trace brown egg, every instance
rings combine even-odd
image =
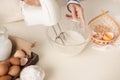
[[[20,59],[16,57],[12,57],[11,59],[10,57],[10,63],[13,65],[20,65]]]
[[[14,57],[23,58],[26,56],[24,52],[21,50],[17,50],[14,55]]]
[[[0,76],[0,80],[11,80],[13,78],[9,75],[6,75],[1,77]]]
[[[9,65],[4,64],[0,64],[0,76],[6,75],[7,74],[9,69],[8,66]]]
[[[20,70],[20,66],[11,66],[9,71],[8,74],[12,76],[15,76],[19,74],[21,69]]]
[[[4,64],[8,65],[9,68],[11,65],[9,61],[3,61],[1,62],[0,63],[0,64]]]
[[[18,79],[14,79],[17,80],[22,80],[20,78],[16,78]]]

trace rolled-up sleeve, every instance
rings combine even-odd
[[[67,4],[67,9],[70,11],[68,7],[69,4],[78,4],[79,6],[80,2],[79,0],[66,0],[68,1]]]
[[[67,6],[68,5],[71,3],[79,4],[79,0],[68,0]]]

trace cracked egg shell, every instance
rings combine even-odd
[[[25,52],[24,52],[21,50],[17,50],[14,55],[14,57],[23,58],[26,56]]]
[[[28,58],[21,58],[20,60],[21,64],[19,65],[23,66],[27,64],[28,60]]]

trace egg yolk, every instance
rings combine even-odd
[[[104,34],[104,35],[103,39],[106,40],[110,40],[114,37],[112,36],[114,35],[108,33]]]

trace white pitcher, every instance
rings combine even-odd
[[[7,29],[4,27],[0,27],[0,61],[2,61],[8,59],[10,57],[12,48],[12,44],[10,40],[9,41],[8,36]]]

